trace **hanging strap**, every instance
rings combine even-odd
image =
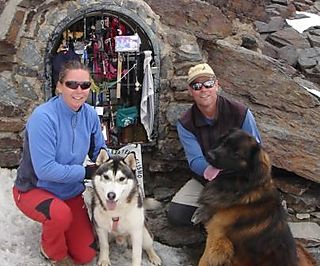
[[[121,97],[121,80],[122,64],[122,57],[120,51],[118,54],[118,60],[117,77],[117,81],[120,81],[118,82],[117,82],[116,91],[116,95],[117,99],[120,99]]]

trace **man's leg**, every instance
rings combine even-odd
[[[198,205],[197,201],[203,188],[203,185],[195,179],[191,179],[179,190],[173,198],[169,206],[168,213],[168,219],[171,224],[178,226],[192,226],[193,224],[191,221],[192,216],[199,205]]]

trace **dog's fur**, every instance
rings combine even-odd
[[[107,266],[111,265],[109,255],[109,244],[108,235],[113,234],[119,244],[126,244],[127,235],[130,238],[132,247],[132,266],[140,266],[142,258],[142,249],[145,250],[151,263],[155,265],[161,265],[161,260],[153,248],[153,240],[145,226],[144,208],[147,204],[149,208],[153,208],[157,206],[157,201],[150,199],[142,199],[134,172],[136,168],[136,162],[133,152],[125,157],[115,156],[109,157],[107,153],[103,151],[99,155],[96,162],[99,167],[92,179],[93,190],[92,213],[92,218],[99,242],[99,246],[100,250],[98,260],[98,266]]]
[[[203,222],[207,231],[207,237],[205,250],[199,262],[199,266],[296,266],[317,265],[301,244],[295,242],[286,220],[286,214],[281,204],[279,193],[272,181],[271,174],[271,163],[267,154],[252,136],[239,129],[235,129],[221,139],[221,144],[208,152],[209,161],[218,169],[223,169],[220,175],[206,185],[199,199],[200,206],[195,213],[193,219],[194,223]]]

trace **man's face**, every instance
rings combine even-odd
[[[209,106],[215,104],[217,98],[218,82],[215,78],[203,77],[198,77],[198,78],[194,80],[190,85],[189,83],[189,91],[193,98],[196,104],[200,107],[204,107]]]

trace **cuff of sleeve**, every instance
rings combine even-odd
[[[87,165],[85,168],[85,179],[91,179],[98,167],[96,164],[90,164],[92,165]]]
[[[204,174],[204,178],[209,181],[211,181],[218,175],[221,170],[213,167],[210,165],[205,169]]]

